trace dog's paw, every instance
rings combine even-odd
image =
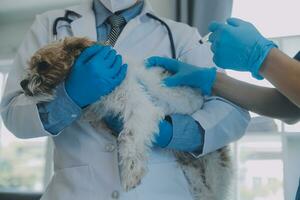
[[[147,169],[146,165],[145,160],[138,155],[132,155],[134,156],[130,156],[120,157],[120,161],[119,165],[121,180],[122,185],[125,191],[128,191],[135,188],[136,187],[140,184],[143,177],[145,176]]]
[[[119,168],[121,183],[125,191],[128,191],[135,188],[136,187],[140,184],[142,179],[145,175],[147,170],[147,159],[145,149],[140,149],[141,145],[136,145],[134,141],[130,139],[133,137],[128,133],[126,134],[122,134],[118,139],[118,144],[119,148],[118,150]]]

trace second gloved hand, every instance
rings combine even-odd
[[[159,66],[164,68],[174,74],[164,80],[164,84],[169,87],[183,86],[187,86],[197,88],[205,95],[211,95],[213,85],[215,81],[216,77],[216,68],[204,68],[195,66],[172,59],[160,57],[152,57],[147,59],[146,63],[146,67],[150,68],[151,67]]]
[[[121,84],[124,79],[126,75],[127,69],[127,65],[122,63],[122,59],[121,55],[117,55],[117,52],[108,46],[94,45],[84,50],[80,55],[73,66],[71,72],[69,76],[65,81],[65,88],[67,93],[70,97],[76,104],[82,108],[91,104],[98,100],[102,97],[112,92],[115,88]]]
[[[172,138],[173,134],[173,129],[172,125],[169,121],[165,120],[162,120],[159,124],[159,132],[160,133],[156,134],[155,141],[153,141],[153,144],[154,146],[163,148],[167,146],[170,142]],[[123,124],[121,120],[117,117],[110,116],[106,116],[104,119],[104,121],[108,127],[109,128],[114,132],[115,136],[118,136],[122,130],[123,128]]]
[[[262,79],[259,73],[259,70],[262,64],[269,52],[272,48],[277,47],[273,42],[268,40],[262,36],[252,24],[235,18],[231,18],[227,20],[227,24],[216,22],[212,22],[209,27],[209,29],[212,33],[209,38],[209,40],[212,44],[211,49],[214,53],[214,61],[217,66],[223,68],[227,69],[231,69],[239,71],[248,71],[252,73],[252,76],[258,79]]]

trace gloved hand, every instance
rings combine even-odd
[[[170,87],[183,86],[187,86],[200,89],[201,93],[205,95],[211,95],[213,85],[215,81],[216,77],[216,68],[204,68],[195,66],[172,59],[160,57],[151,57],[146,60],[146,67],[150,68],[151,67],[159,66],[164,68],[174,74],[163,81],[166,86]]]
[[[162,120],[159,125],[159,132],[160,133],[156,134],[155,140],[152,145],[163,148],[167,146],[170,142],[172,138],[173,134],[173,129],[172,125],[169,121],[165,120]],[[120,118],[115,116],[106,116],[104,119],[104,121],[111,130],[118,136],[123,128],[123,124]]]
[[[235,70],[240,71],[248,71],[252,73],[252,76],[258,79],[263,79],[263,77],[259,74],[259,70],[263,62],[272,48],[277,47],[273,42],[268,40],[261,35],[258,31],[251,23],[243,21],[239,19],[235,18],[231,18],[227,20],[227,24],[220,23],[216,22],[212,22],[209,27],[209,29],[212,33],[209,38],[209,40],[212,44],[211,49],[214,53],[214,57],[213,58],[216,65],[222,68]]]
[[[98,100],[103,96],[107,95],[113,91],[117,86],[119,86],[124,79],[126,75],[127,69],[127,65],[122,63],[122,59],[121,55],[117,55],[117,52],[108,46],[94,45],[84,50],[75,62],[69,76],[65,82],[65,88],[67,93],[70,97],[78,106],[83,107],[93,103]]]

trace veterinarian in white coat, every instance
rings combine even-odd
[[[55,10],[38,15],[19,50],[8,78],[4,96],[2,100],[2,117],[7,128],[19,138],[33,138],[47,136],[52,137],[55,145],[54,160],[54,175],[43,196],[42,200],[64,200],[68,199],[77,200],[88,200],[97,199],[106,200],[111,199],[134,200],[151,200],[155,199],[168,200],[193,200],[188,188],[188,184],[181,170],[176,163],[175,159],[171,153],[157,148],[153,149],[149,166],[149,170],[141,185],[128,193],[122,192],[119,177],[115,138],[106,132],[98,133],[86,122],[77,120],[58,134],[54,136],[44,128],[36,105],[26,99],[19,84],[25,72],[26,63],[34,52],[54,39],[52,29],[55,19],[65,15],[66,10]],[[193,114],[193,118],[202,126],[205,131],[204,147],[201,156],[220,148],[241,137],[244,133],[249,120],[248,113],[231,103],[219,97],[208,97],[202,109]],[[167,57],[171,57],[170,43],[166,28],[157,21],[148,17],[145,13],[154,13],[147,1],[145,1],[142,12],[136,17],[128,22],[115,44],[115,48],[120,54],[128,56],[142,62],[146,58],[155,55]],[[200,36],[197,30],[186,25],[169,20],[163,19],[169,26],[173,34],[177,58],[188,63],[199,66],[213,66],[212,55],[207,45],[199,44]],[[97,37],[95,23],[95,17],[92,7],[92,2],[88,1],[81,5],[67,8],[80,16],[69,23],[62,23],[57,27],[58,39],[68,36],[85,36],[96,41]]]

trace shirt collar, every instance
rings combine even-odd
[[[106,20],[109,17],[114,14],[111,11],[104,7],[104,5],[98,0],[93,0],[93,9],[95,14],[96,20],[96,25],[97,27],[102,25]],[[117,12],[121,15],[125,18],[126,22],[130,21],[133,18],[140,14],[144,6],[144,0],[140,0],[138,3],[131,7],[125,10]]]

